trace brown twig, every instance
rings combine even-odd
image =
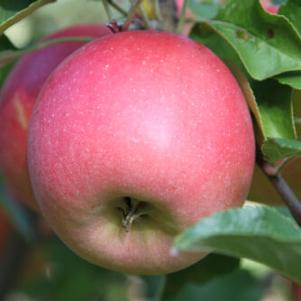
[[[288,208],[293,217],[299,226],[301,227],[301,203],[297,196],[287,183],[286,181],[281,175],[279,168],[276,168],[271,164],[264,160],[261,153],[257,147],[256,159],[257,163],[262,170],[269,179],[273,185],[280,195],[282,199]]]
[[[176,30],[177,33],[182,33],[185,22],[186,16],[187,7],[188,3],[188,0],[185,0],[183,4],[183,6],[181,10],[180,18],[179,18]]]
[[[175,32],[176,30],[177,22],[178,22],[176,6],[175,1],[171,0],[161,0],[159,1],[160,5],[161,25],[162,29],[168,31]]]
[[[106,0],[101,1],[103,2],[103,6],[105,10],[108,20],[108,22],[111,22],[112,18],[111,10],[110,9],[109,2]]]
[[[108,4],[109,4],[117,11],[122,15],[126,17],[127,16],[127,12],[120,6],[113,1],[111,0],[107,0]]]
[[[301,204],[299,200],[293,191],[289,186],[282,176],[279,174],[275,175],[273,175],[269,176],[270,180],[273,184],[274,186],[281,196],[283,200],[289,209],[294,218],[300,227],[301,227]]]
[[[142,2],[142,0],[136,0],[135,4],[133,5],[132,6],[129,12],[128,13],[127,19],[125,21],[122,29],[123,31],[127,31],[132,21],[135,16],[136,13],[139,8],[139,7]]]

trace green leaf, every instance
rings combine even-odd
[[[3,52],[8,51],[12,51],[16,50],[16,48],[7,37],[3,34],[4,35],[0,35],[0,53]],[[14,64],[5,64],[2,68],[0,62],[0,89],[7,76],[13,65]],[[0,55],[1,57],[1,53]]]
[[[278,15],[272,15],[265,12],[257,0],[243,0],[239,1],[233,0],[229,0],[226,6],[214,20],[200,23],[200,26],[209,26],[214,33],[219,36],[232,47],[249,74],[254,79],[261,80],[275,76],[284,72],[301,70],[301,53],[300,49],[301,43],[300,36],[286,17]],[[202,34],[200,31],[198,39],[202,40]],[[217,48],[213,48],[214,51],[218,50],[218,44]]]
[[[163,295],[163,300],[173,300],[186,286],[195,285],[199,286],[213,279],[222,275],[230,273],[239,268],[239,260],[232,257],[221,255],[215,254],[211,254],[192,266],[178,272],[167,275],[166,283]]]
[[[288,0],[271,0],[271,4],[276,5],[281,5],[286,4]]]
[[[283,85],[274,80],[266,80],[261,82],[251,81],[252,87],[243,72],[239,71],[241,69],[245,69],[240,65],[237,66],[237,61],[239,64],[239,59],[237,55],[229,45],[223,42],[219,36],[213,34],[212,29],[205,24],[202,25],[198,24],[192,30],[190,35],[193,39],[204,43],[210,48],[215,50],[216,54],[222,59],[226,61],[239,82],[244,93],[249,106],[256,119],[258,126],[261,131],[264,138],[273,137],[278,137],[292,139],[296,138],[296,133],[293,114],[291,95],[291,89],[289,86]]]
[[[257,279],[246,270],[237,270],[229,274],[218,277],[202,285],[190,284],[184,287],[175,294],[172,299],[162,299],[162,301],[193,301],[200,300],[213,301],[217,300],[222,301],[243,301],[241,300],[255,301],[262,300],[265,292],[265,288],[262,284],[259,279]]]
[[[211,24],[205,23],[197,23],[192,29],[190,33],[190,38],[204,44],[208,47],[213,50],[215,54],[219,56],[225,63],[229,65],[229,67],[234,66],[232,65],[238,66],[242,69],[244,68],[240,61],[239,57],[232,47],[227,43],[225,43],[224,39],[219,35],[217,35],[210,25]]]
[[[11,50],[16,50],[16,48],[12,43],[7,36],[3,34],[4,35],[0,35],[0,51]]]
[[[260,115],[262,126],[263,134],[265,138],[271,137],[274,138],[278,138],[295,139],[296,135],[296,131],[293,116],[293,110],[291,96],[291,88],[280,84],[274,80],[268,80],[261,82],[253,82],[252,86],[255,96]]]
[[[299,71],[295,72],[284,73],[274,78],[280,82],[278,83],[284,84],[282,85],[287,85],[295,89],[301,90],[301,72],[297,72]]]
[[[279,11],[279,14],[286,16],[297,30],[301,36],[301,26],[300,22],[301,18],[301,2],[298,0],[289,0],[282,6],[281,7]]]
[[[56,1],[54,0],[20,0],[16,1],[8,0],[1,0],[0,3],[0,33],[1,33],[11,26],[32,13],[34,11],[40,7],[44,5]]]
[[[301,155],[301,141],[288,139],[274,138],[269,138],[262,146],[262,150],[266,160],[271,161],[271,162],[288,158],[299,156]]]
[[[6,65],[1,68],[0,69],[0,90],[3,84],[6,79],[6,78],[11,70],[14,64],[8,64]]]
[[[277,270],[284,275],[298,282],[301,282],[301,271],[299,267],[301,252],[301,230],[293,220],[278,212],[277,210],[267,206],[259,205],[248,205],[243,208],[236,209],[232,209],[217,213],[200,221],[194,226],[178,236],[175,242],[175,246],[178,250],[189,251],[212,251],[237,257],[244,257],[257,261]]]

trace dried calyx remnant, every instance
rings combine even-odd
[[[122,218],[121,222],[123,227],[124,227],[126,232],[130,231],[133,224],[133,223],[139,219],[148,217],[148,212],[147,208],[148,206],[146,202],[140,201],[132,198],[128,196],[122,198],[122,205],[118,206],[117,209],[121,212]]]

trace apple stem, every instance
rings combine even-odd
[[[160,4],[159,6],[160,8],[160,14],[161,18],[159,20],[161,24],[160,25],[160,26],[163,30],[168,31],[175,32],[178,20],[177,15],[176,5],[176,1],[168,0],[158,0]]]
[[[142,19],[144,23],[145,29],[149,29],[151,28],[150,21],[147,15],[147,14],[144,9],[143,6],[140,5],[139,7],[139,11]]]
[[[184,24],[185,22],[186,17],[186,13],[188,2],[188,0],[185,0],[182,7],[180,17],[177,25],[176,32],[178,33],[182,33]]]
[[[106,13],[108,20],[109,23],[112,19],[112,16],[109,4],[107,0],[104,0],[102,1],[104,9]]]
[[[162,17],[161,13],[159,0],[154,0],[154,4],[156,19],[160,22],[162,22]]]

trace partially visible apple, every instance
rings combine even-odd
[[[182,36],[164,32],[146,31],[129,31],[115,34],[87,44],[61,64],[52,74],[43,89],[31,120],[29,140],[29,167],[34,189],[42,212],[62,240],[81,256],[98,265],[118,271],[139,274],[156,274],[169,273],[186,267],[202,258],[205,254],[181,254],[171,257],[170,250],[175,236],[195,222],[220,210],[242,205],[248,191],[254,167],[254,141],[252,123],[245,100],[237,82],[225,64],[206,47]]]
[[[265,10],[271,14],[277,14],[279,10],[279,5],[274,5],[271,0],[260,0],[260,2],[262,6]]]
[[[50,45],[45,48],[30,53],[21,58],[12,71],[5,83],[0,95],[0,121],[1,125],[0,138],[0,168],[5,174],[9,188],[15,197],[19,200],[32,207],[36,206],[35,201],[30,182],[27,165],[27,134],[29,119],[38,94],[42,86],[50,74],[61,61],[84,44],[84,42],[65,42]],[[89,24],[84,24],[66,28],[47,37],[46,39],[52,39],[71,36],[76,37],[85,36],[95,38],[99,38],[112,32],[104,25]]]

